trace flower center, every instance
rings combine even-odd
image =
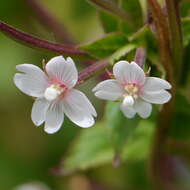
[[[52,101],[54,100],[61,94],[65,91],[65,88],[61,87],[62,86],[58,84],[54,84],[52,85],[45,90],[44,96],[48,101]]]
[[[124,87],[126,94],[125,92],[124,97],[123,104],[124,104],[128,106],[132,106],[134,104],[134,100],[138,98],[138,94],[139,90],[138,86],[134,84],[128,84]]]

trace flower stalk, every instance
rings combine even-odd
[[[77,85],[81,84],[86,80],[93,76],[94,75],[98,72],[102,71],[103,73],[105,67],[106,68],[108,66],[109,62],[107,60],[104,60],[96,62],[89,66],[79,73],[79,77]]]
[[[18,42],[23,43],[29,46],[46,50],[53,52],[57,54],[62,54],[70,56],[84,56],[89,57],[89,55],[88,53],[84,51],[79,49],[78,47],[71,45],[65,45],[58,43],[52,42],[45,40],[39,38],[31,35],[15,28],[5,23],[0,21],[0,31],[1,31]]]

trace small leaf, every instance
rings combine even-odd
[[[112,54],[120,48],[126,45],[128,42],[127,38],[123,35],[119,33],[111,33],[100,39],[87,45],[84,45],[80,47],[82,49],[88,52],[93,56],[97,58],[102,59],[112,55]]]

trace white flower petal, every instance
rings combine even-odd
[[[53,102],[48,108],[48,109],[46,113],[45,127],[44,129],[47,133],[52,134],[56,132],[61,128],[64,118],[63,110],[61,105],[60,102]]]
[[[36,99],[33,105],[32,110],[31,116],[33,123],[37,126],[39,126],[45,121],[47,109],[49,105],[49,102],[47,101],[43,98],[40,98]]]
[[[142,100],[137,100],[134,105],[134,108],[137,113],[143,118],[146,118],[150,116],[152,110],[152,106],[151,104],[146,102]]]
[[[93,90],[95,92],[95,96],[96,96],[101,99],[108,100],[113,100],[113,101],[117,100],[123,96],[124,92],[124,90],[122,86],[115,80],[109,79],[111,80],[106,80],[104,81],[99,83]]]
[[[134,62],[129,63],[126,61],[120,61],[114,65],[113,70],[114,75],[119,82],[123,84],[129,83],[133,83],[141,85],[144,84],[145,78],[145,74],[141,67],[139,66]]]
[[[161,91],[156,91],[150,92],[146,91],[141,94],[140,97],[144,100],[150,103],[157,104],[163,104],[168,102],[171,98],[171,94],[165,90],[159,90]]]
[[[67,100],[72,102],[82,109],[90,114],[91,114],[96,117],[97,115],[96,111],[94,107],[89,100],[86,95],[82,92],[78,90],[74,89],[72,89],[72,91],[71,89],[67,98]]]
[[[20,65],[17,65],[17,70],[22,72],[24,73],[19,73],[15,74],[14,78],[14,82],[17,87],[24,93],[30,96],[37,97],[42,97],[45,90],[48,85],[48,78],[40,68],[34,65],[30,64],[24,64]]]
[[[166,89],[171,89],[171,87],[170,83],[163,79],[155,77],[146,77],[146,80],[144,85],[143,88],[144,91],[158,91]]]
[[[95,122],[93,116],[93,115],[96,116],[96,112],[94,108],[89,101],[85,95],[81,92],[77,90],[73,90],[73,88],[64,98],[62,102],[63,103],[64,111],[68,118],[77,125],[81,127],[86,128],[91,127]]]
[[[120,107],[121,109],[121,110],[126,117],[129,118],[133,118],[135,116],[136,112],[132,106],[126,106],[123,104],[122,103]]]
[[[62,56],[58,56],[53,58],[46,64],[46,71],[51,78],[60,82],[61,83],[65,84],[68,88],[72,88],[77,82],[78,78],[78,73],[75,65],[72,59],[69,56],[66,61]]]

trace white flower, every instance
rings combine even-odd
[[[73,61],[70,57],[65,60],[62,56],[58,56],[51,59],[46,65],[44,73],[39,67],[31,64],[23,64],[16,67],[18,71],[23,72],[15,74],[14,79],[15,84],[21,91],[30,96],[37,98],[34,103],[31,116],[33,121],[36,126],[40,126],[45,121],[45,128],[44,130],[48,133],[53,133],[57,132],[60,128],[64,120],[64,114],[66,114],[69,119],[77,125],[81,127],[86,128],[90,127],[95,123],[94,119],[97,115],[94,108],[86,96],[80,90],[73,89],[76,84],[78,80],[78,74],[77,70]]]
[[[95,92],[95,96],[101,99],[114,101],[121,100],[122,102],[120,107],[125,116],[132,119],[137,112],[142,118],[146,118],[150,116],[152,109],[152,104],[163,104],[169,101],[171,97],[170,93],[166,90],[171,88],[171,85],[166,81],[162,79],[154,77],[147,77],[142,69],[134,62],[129,63],[126,61],[120,61],[114,65],[113,69],[113,73],[116,79],[105,80],[105,81],[99,83],[93,90]]]

